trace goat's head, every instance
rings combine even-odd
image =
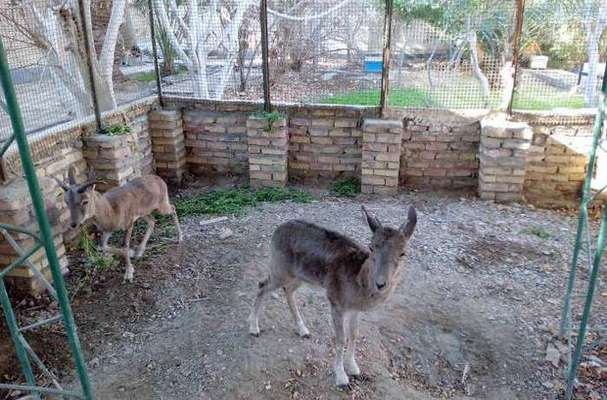
[[[368,278],[372,290],[379,292],[388,292],[394,284],[400,268],[403,265],[406,254],[406,245],[413,233],[417,222],[417,215],[414,208],[410,207],[408,213],[408,220],[397,229],[391,227],[383,226],[375,216],[369,214],[363,205],[363,213],[373,234],[370,246],[371,255],[370,258],[372,264],[367,272],[371,275]]]
[[[81,184],[76,183],[74,170],[71,166],[68,170],[68,178],[67,182],[55,179],[59,186],[63,189],[65,201],[70,213],[70,227],[75,228],[90,218],[91,218],[94,213],[93,205],[90,201],[90,192],[93,188],[96,182],[95,174],[93,172],[89,172],[87,180]]]

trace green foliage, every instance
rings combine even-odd
[[[156,75],[154,71],[150,71],[150,72],[139,73],[132,76],[131,79],[132,79],[139,82],[150,82],[155,81],[156,77]]]
[[[107,128],[106,131],[109,136],[119,136],[130,133],[130,128],[128,125],[124,125],[116,124],[118,125],[113,125]]]
[[[337,182],[332,185],[331,189],[331,193],[339,197],[354,197],[361,192],[361,183],[359,179],[355,177],[351,177]]]
[[[268,112],[262,111],[264,112],[258,112],[253,114],[253,117],[260,119],[263,119],[268,121],[268,126],[264,130],[269,133],[272,129],[274,123],[286,117],[280,113],[275,111],[273,112]]]
[[[417,88],[391,89],[389,96],[389,105],[393,107],[403,107],[414,108],[427,107],[450,108],[483,108],[482,97],[480,93],[474,93],[474,86],[463,83],[461,88],[453,85],[443,88],[438,88],[433,92]],[[556,108],[562,108],[577,109],[585,107],[584,97],[580,95],[567,93],[559,90],[547,88],[540,92],[522,87],[514,96],[513,108],[519,110],[550,110]],[[346,93],[339,95],[320,99],[319,103],[330,104],[358,105],[375,106],[379,105],[379,90],[366,90]],[[490,97],[490,104],[493,108],[498,105],[500,100],[500,91],[494,91]]]
[[[532,227],[528,227],[521,231],[521,233],[525,234],[532,235],[539,237],[541,239],[549,239],[552,235],[542,227],[540,226],[534,226]]]
[[[101,272],[107,271],[115,265],[116,262],[113,257],[105,256],[100,252],[95,243],[86,229],[82,229],[79,234],[78,241],[78,247],[85,255],[87,264],[92,267],[97,269]]]
[[[364,90],[362,91],[356,91],[321,99],[319,102],[323,104],[357,105],[378,106],[380,98],[380,90]],[[394,89],[389,92],[389,105],[412,107],[423,107],[428,105],[427,93],[423,89],[408,88],[406,89]]]
[[[261,188],[256,190],[247,188],[234,188],[214,191],[189,198],[176,200],[175,205],[177,212],[180,217],[186,217],[207,214],[240,214],[247,207],[253,207],[262,202],[277,202],[290,200],[295,202],[304,203],[311,201],[313,198],[309,193],[299,190],[280,188]]]

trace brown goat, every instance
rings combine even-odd
[[[159,176],[151,175],[136,178],[119,187],[114,188],[102,194],[96,191],[94,187],[96,181],[93,175],[83,184],[77,184],[74,177],[74,172],[71,167],[68,172],[68,183],[57,181],[64,191],[66,203],[70,212],[70,224],[73,229],[90,219],[102,233],[102,251],[124,256],[127,265],[124,279],[130,282],[133,280],[133,268],[130,257],[140,258],[144,252],[155,225],[155,218],[151,215],[154,210],[164,215],[171,215],[177,230],[178,242],[182,241],[182,234],[175,209],[169,200],[167,185]],[[143,218],[147,224],[147,228],[143,238],[135,253],[130,248],[130,244],[133,227],[138,218]],[[123,249],[109,247],[108,242],[111,234],[118,230],[126,230]]]
[[[304,221],[295,220],[284,223],[275,230],[271,241],[270,276],[260,283],[254,306],[249,317],[249,332],[257,337],[260,332],[258,321],[263,297],[278,288],[284,289],[289,307],[297,325],[299,336],[308,337],[309,332],[302,319],[294,299],[294,291],[304,283],[325,287],[330,304],[336,339],[336,357],[334,367],[337,386],[348,386],[349,380],[346,371],[351,375],[360,375],[360,370],[355,360],[355,344],[358,333],[359,312],[370,310],[385,302],[397,285],[400,271],[405,262],[406,246],[415,229],[417,218],[416,210],[412,206],[408,213],[408,221],[398,229],[382,226],[378,219],[368,214],[363,206],[363,213],[373,233],[370,247],[363,246],[343,235]],[[344,361],[344,347],[347,353]]]

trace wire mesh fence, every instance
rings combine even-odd
[[[54,124],[72,120],[77,114],[70,103],[69,88],[64,80],[68,69],[72,67],[71,61],[61,49],[66,46],[65,40],[59,33],[60,23],[56,15],[46,8],[46,0],[39,0],[23,3],[3,0],[0,4],[0,34],[6,49],[6,54],[22,111],[27,132],[34,132]],[[0,93],[0,142],[12,134],[12,130],[6,109],[4,95]]]
[[[604,2],[593,0],[570,2],[538,0],[527,0],[525,8],[521,45],[521,63],[518,73],[514,100],[515,108],[524,109],[538,109],[594,107],[598,99],[601,79],[604,72],[607,47],[607,35],[603,34],[607,25],[607,7]]]
[[[514,29],[515,3],[507,1],[494,1],[474,2],[466,0],[447,1],[421,1],[397,2],[394,13],[389,105],[404,107],[455,108],[494,108],[503,103],[508,88],[504,70],[510,66],[507,61],[511,54],[511,40]]]
[[[79,120],[93,114],[93,98],[89,63],[92,70],[100,112],[111,110],[120,105],[156,93],[156,82],[150,20],[150,4],[152,8],[162,87],[165,94],[217,100],[263,100],[263,72],[259,0],[178,1],[174,0],[83,0],[87,30],[93,44],[90,58],[85,53],[84,27],[77,0],[61,2],[50,0],[0,0],[0,34],[7,48],[8,58],[29,134],[63,122]],[[558,0],[526,0],[515,91],[511,67],[517,0],[394,0],[388,105],[393,107],[460,108],[504,108],[513,92],[513,108],[517,110],[594,107],[607,55],[607,3],[597,0],[565,2]],[[268,0],[269,70],[271,101],[357,105],[378,105],[381,91],[383,34],[386,13],[385,0]],[[0,142],[12,132],[5,112],[0,110]]]
[[[268,6],[268,20],[270,55],[270,74],[272,100],[302,103],[320,103],[378,105],[381,80],[381,53],[383,45],[382,33],[384,21],[384,11],[380,2],[372,0],[346,0],[338,1],[320,0],[298,1],[272,0]]]

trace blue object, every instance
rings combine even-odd
[[[383,59],[380,57],[366,57],[364,61],[364,72],[367,73],[381,73],[383,69]]]

